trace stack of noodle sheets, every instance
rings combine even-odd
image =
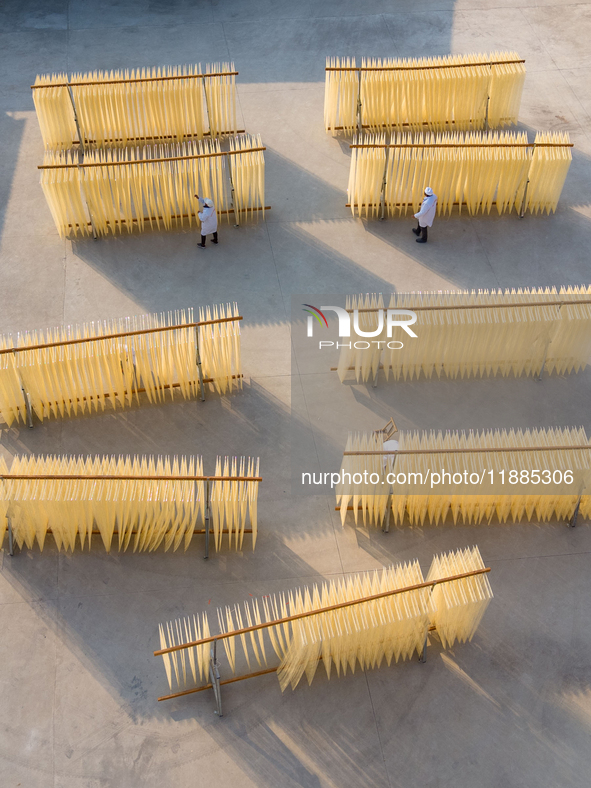
[[[106,72],[100,71],[72,75],[69,83],[73,95],[70,99],[67,74],[37,75],[33,97],[45,147],[56,150],[70,148],[77,134],[72,98],[74,103],[83,144],[98,146],[181,141],[202,138],[206,132],[213,136],[237,133],[235,77],[232,73],[235,69],[231,62],[206,65],[206,72],[220,76],[191,76],[203,73],[200,65],[159,67]]]
[[[437,130],[464,130],[484,128],[487,122],[489,127],[494,128],[516,123],[518,116],[525,77],[524,63],[510,63],[520,58],[515,52],[490,53],[415,59],[362,59],[360,71],[348,70],[355,67],[355,58],[327,58],[327,68],[344,70],[326,71],[325,96],[325,131],[353,133],[357,126],[357,101],[361,100],[361,121],[363,127],[375,131],[386,129]]]
[[[469,133],[453,133],[397,134],[386,147],[384,134],[367,135],[354,139],[354,143],[367,147],[352,148],[348,193],[352,212],[367,218],[381,216],[382,202],[387,216],[412,215],[418,211],[424,196],[424,188],[429,185],[437,196],[437,211],[439,215],[451,214],[453,207],[457,205],[460,213],[465,205],[470,216],[480,212],[489,213],[494,206],[498,214],[523,208],[533,213],[555,212],[572,159],[568,133],[537,133],[534,144],[529,147],[526,132],[473,132]]]
[[[499,291],[492,290],[409,293],[396,293],[391,295],[387,308],[416,311],[417,321],[411,327],[417,338],[410,337],[399,328],[394,328],[391,338],[387,336],[386,321],[380,311],[358,312],[360,324],[366,332],[374,331],[367,349],[362,341],[341,347],[337,370],[341,382],[350,375],[349,368],[353,367],[356,380],[366,381],[375,375],[381,358],[387,380],[391,372],[394,380],[439,377],[539,376],[543,370],[557,374],[577,373],[586,367],[591,357],[591,304],[575,302],[591,301],[591,286],[553,288],[516,288]],[[382,295],[360,295],[347,297],[347,308],[379,310],[383,307]],[[561,305],[544,304],[562,300],[576,303]],[[462,308],[472,305],[482,305],[482,309]],[[526,304],[525,308],[509,304]],[[508,304],[500,307],[491,307],[495,304]]]
[[[247,667],[267,665],[267,650],[272,649],[281,662],[277,672],[282,691],[290,684],[293,690],[305,674],[310,684],[322,659],[327,677],[345,675],[348,670],[378,668],[382,663],[410,659],[415,652],[421,653],[430,627],[442,628],[444,645],[451,645],[457,640],[463,642],[472,638],[493,595],[486,574],[445,583],[446,593],[432,592],[430,588],[415,589],[346,607],[223,639],[226,656],[233,674],[241,667],[241,651]],[[324,583],[254,600],[241,606],[218,608],[218,623],[221,634],[325,607],[423,583],[424,579],[419,563],[415,561]],[[209,644],[200,644],[162,655],[169,685],[183,687],[207,679],[209,662]],[[160,626],[160,645],[164,649],[212,637],[207,616],[204,612],[201,617],[182,618]],[[436,579],[485,568],[477,547],[434,557],[427,579]]]
[[[152,551],[163,545],[164,550],[176,550],[182,543],[186,551],[197,527],[211,527],[205,518],[206,484],[205,480],[148,480],[86,479],[73,477],[94,475],[127,476],[203,476],[202,457],[118,457],[25,457],[14,457],[10,473],[30,475],[71,475],[73,479],[1,479],[0,484],[0,545],[4,537],[8,516],[17,546],[31,549],[36,541],[42,551],[48,531],[52,533],[58,549],[74,550],[79,536],[80,548],[91,547],[93,526],[98,529],[105,549],[109,552],[116,536],[119,550]],[[241,551],[246,524],[250,523],[253,533],[253,550],[256,542],[258,481],[238,482],[214,481],[216,508],[224,510],[219,516],[214,508],[214,531],[216,550],[222,546],[215,526],[229,530],[229,546]],[[257,477],[259,465],[258,458],[243,458],[217,458],[215,476],[239,470],[241,476]],[[8,474],[6,464],[0,460],[0,475]]]
[[[131,406],[134,399],[139,402],[139,390],[145,391],[150,403],[161,403],[178,392],[186,400],[200,393],[197,363],[197,337],[202,365],[203,378],[213,378],[212,385],[218,393],[225,394],[241,388],[240,326],[237,319],[217,324],[183,328],[183,324],[194,323],[192,308],[174,312],[130,317],[40,331],[32,331],[0,337],[0,349],[15,348],[57,343],[57,346],[0,354],[0,413],[7,424],[26,419],[25,391],[30,398],[32,410],[39,419],[76,415],[105,409],[108,403],[113,408]],[[239,316],[237,304],[200,308],[200,320],[235,318]],[[100,339],[103,335],[148,331],[144,334]],[[174,324],[181,328],[157,330]],[[72,342],[80,339],[92,339],[79,343]]]
[[[61,237],[91,234],[94,229],[98,235],[127,231],[151,229],[170,229],[194,223],[199,227],[197,194],[211,197],[221,218],[227,215],[230,203],[226,172],[226,156],[222,155],[219,141],[205,141],[141,148],[101,150],[87,153],[81,166],[76,152],[45,152],[44,165],[51,168],[41,170],[41,184],[55,223]],[[150,161],[153,159],[169,159],[164,161]]]
[[[352,505],[356,525],[361,511],[363,525],[381,526],[385,518],[391,492],[391,509],[395,524],[402,524],[406,515],[411,525],[442,524],[451,511],[453,523],[470,524],[490,523],[495,516],[499,522],[542,521],[571,519],[579,498],[581,516],[591,515],[591,445],[583,428],[541,428],[529,430],[498,430],[459,432],[414,431],[397,433],[398,451],[409,450],[461,449],[458,453],[395,455],[344,455],[341,469],[341,483],[337,486],[336,497],[344,526],[348,506]],[[503,494],[453,494],[454,485],[441,483],[429,488],[430,473],[442,471],[451,475],[476,474],[485,482],[480,489],[486,491],[491,470],[496,481],[504,477]],[[552,493],[545,493],[545,484],[514,487],[509,481],[510,469],[527,472],[531,478],[535,468],[541,478],[543,469],[560,470],[560,482],[552,484]],[[380,435],[350,433],[345,451],[382,451],[383,445]],[[365,469],[379,478],[374,485],[354,480],[354,473],[363,473]],[[507,452],[472,452],[468,449],[505,448]],[[563,480],[566,469],[573,471],[573,484]],[[422,480],[427,485],[428,494],[422,489],[418,494],[416,485]],[[546,447],[539,451],[519,451],[520,447]],[[588,445],[590,450],[556,448]],[[469,488],[478,491],[479,485]]]

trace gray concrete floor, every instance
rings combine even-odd
[[[209,464],[218,453],[261,455],[260,535],[256,553],[215,555],[205,564],[198,541],[184,554],[106,554],[97,543],[92,553],[59,554],[52,546],[0,558],[0,784],[30,788],[143,788],[198,785],[325,788],[439,786],[502,788],[580,787],[589,785],[591,716],[590,613],[591,530],[586,522],[571,530],[561,523],[400,529],[387,535],[348,525],[342,530],[331,497],[293,495],[290,474],[292,384],[299,397],[294,431],[320,468],[339,455],[347,428],[374,429],[393,414],[403,427],[480,427],[589,424],[589,372],[563,379],[412,383],[375,389],[338,385],[333,373],[291,377],[289,320],[291,294],[590,283],[591,228],[591,3],[563,0],[403,0],[248,1],[6,0],[0,5],[0,259],[2,270],[0,331],[8,331],[237,299],[242,312],[245,389],[231,398],[168,404],[1,431],[2,453],[202,453]],[[273,207],[265,223],[221,230],[219,247],[197,254],[194,231],[72,242],[59,240],[37,180],[42,145],[29,88],[37,73],[230,60],[239,68],[239,112],[246,130],[262,133],[266,147],[268,201]],[[458,217],[437,221],[427,247],[416,247],[408,221],[367,222],[354,219],[344,206],[349,163],[347,145],[323,132],[324,59],[327,55],[410,56],[487,51],[516,48],[528,63],[521,118],[522,128],[568,130],[575,145],[573,162],[558,212],[550,217]],[[426,568],[435,552],[477,542],[489,566],[495,597],[473,642],[444,652],[434,643],[424,666],[415,661],[329,681],[319,673],[313,684],[282,695],[274,675],[234,685],[225,694],[225,717],[217,720],[207,694],[159,705],[155,698],[167,690],[162,663],[153,657],[159,621],[330,577],[417,557]],[[323,418],[325,445],[307,444],[306,422]]]

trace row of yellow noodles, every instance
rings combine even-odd
[[[266,664],[269,645],[280,661],[277,673],[282,691],[290,684],[293,690],[305,674],[310,684],[321,660],[330,679],[333,665],[337,676],[355,670],[357,662],[362,670],[379,667],[382,663],[410,659],[415,652],[421,653],[430,627],[434,626],[445,648],[472,638],[492,597],[492,591],[485,573],[428,588],[417,589],[284,623],[222,640],[230,668],[234,674],[242,665],[236,646],[240,645],[248,669],[254,661],[261,667]],[[320,586],[306,587],[244,603],[242,611],[239,605],[218,609],[217,614],[220,633],[225,633],[381,593],[485,568],[477,547],[435,556],[425,579],[418,561],[325,582]],[[162,654],[169,686],[185,687],[188,683],[207,682],[211,642]],[[160,646],[165,649],[211,637],[207,613],[198,617],[178,619],[160,626]]]
[[[454,523],[470,524],[490,523],[494,517],[500,522],[567,520],[571,518],[580,499],[580,515],[586,517],[591,516],[591,444],[583,428],[557,428],[527,430],[449,431],[400,431],[397,436],[398,446],[394,451],[421,450],[426,454],[371,455],[364,452],[385,451],[381,433],[349,433],[345,452],[362,452],[357,455],[344,455],[341,467],[341,481],[336,488],[337,505],[344,526],[348,509],[352,508],[356,525],[360,514],[364,525],[382,526],[390,508],[394,524],[402,524],[406,516],[410,525],[435,524],[444,523],[450,512]],[[465,480],[464,471],[477,475],[481,482],[452,484],[455,473]],[[469,450],[487,448],[507,451],[473,452]],[[429,453],[429,451],[454,450],[447,453]],[[519,450],[537,446],[539,451]],[[440,473],[435,485],[433,473]],[[509,476],[514,468],[518,476]],[[451,476],[441,476],[443,470]]]
[[[517,288],[502,290],[393,293],[385,303],[382,294],[370,294],[346,297],[346,307],[353,315],[353,323],[372,336],[341,347],[337,370],[341,383],[353,373],[357,381],[366,381],[383,368],[387,380],[391,372],[394,380],[439,377],[539,376],[542,371],[557,374],[577,373],[585,368],[591,358],[591,286],[555,288]],[[394,327],[389,338],[384,308],[416,311],[416,322],[408,327],[417,335],[412,338],[400,328]],[[411,319],[403,315],[400,320]]]
[[[222,153],[219,140],[206,140],[140,148],[106,149],[87,152],[81,162],[77,151],[46,151],[41,172],[41,184],[56,226],[61,237],[92,234],[103,235],[137,229],[170,229],[188,224],[200,226],[197,195],[212,198],[219,218],[238,223],[248,218],[264,218],[265,198],[265,162],[261,136],[241,135],[229,140],[230,152]]]
[[[512,211],[555,212],[572,159],[569,133],[536,133],[534,143],[529,145],[526,132],[450,133],[396,134],[387,145],[385,134],[365,135],[353,141],[348,190],[351,211],[365,217],[378,217],[383,209],[386,216],[412,215],[419,210],[426,185],[430,186],[438,198],[437,215],[450,214],[455,205],[461,212],[464,205],[471,216],[482,211],[489,214],[494,205],[498,214]]]
[[[28,396],[33,413],[40,419],[104,410],[107,404],[114,408],[131,406],[134,400],[139,403],[139,393],[144,391],[150,402],[161,402],[177,393],[185,399],[198,395],[200,390],[197,360],[197,350],[201,358],[203,378],[222,395],[242,387],[239,312],[235,303],[199,309],[199,322],[217,320],[228,321],[186,328],[181,327],[194,322],[193,309],[115,319],[47,330],[0,336],[0,415],[9,426],[15,421],[26,421]],[[20,350],[29,346],[53,345],[36,349]],[[111,334],[124,334],[107,339],[100,338]],[[181,326],[170,330],[159,330],[167,326]],[[149,332],[133,335],[136,330]]]
[[[516,52],[496,52],[487,54],[453,55],[442,57],[414,59],[363,59],[359,70],[354,58],[327,58],[326,71],[324,114],[326,132],[342,130],[349,133],[356,131],[359,123],[373,131],[408,127],[412,130],[461,130],[499,127],[517,122],[525,76],[525,66]],[[358,112],[358,99],[360,103],[360,116]]]
[[[237,133],[234,63],[207,64],[204,73],[200,65],[160,67],[120,71],[97,71],[74,75],[56,74],[36,76],[33,97],[45,147],[49,149],[69,149],[77,137],[76,116],[84,145],[119,145],[200,139],[206,134],[217,136]]]
[[[10,475],[72,476],[72,479],[16,479],[4,478],[9,473],[5,461],[0,457],[0,546],[3,542],[9,518],[16,545],[31,549],[36,541],[42,551],[48,532],[52,534],[58,549],[74,550],[79,537],[81,549],[92,544],[91,537],[95,524],[108,553],[116,536],[119,550],[152,551],[163,545],[165,550],[176,550],[182,544],[187,549],[198,526],[213,530],[215,548],[221,550],[224,530],[228,531],[228,546],[241,551],[246,524],[250,523],[253,550],[256,545],[258,481],[146,480],[141,476],[204,476],[202,457],[107,457],[25,456],[13,458]],[[259,477],[259,459],[218,457],[214,476]],[[85,479],[84,476],[138,476],[137,480]],[[206,512],[206,484],[210,484],[209,495],[210,512]]]

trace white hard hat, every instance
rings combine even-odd
[[[213,201],[209,198],[205,198],[204,200],[204,204],[208,207],[214,207],[214,205]]]
[[[428,187],[425,188],[425,194],[428,196],[432,196],[433,194],[433,192],[432,188],[428,186]]]

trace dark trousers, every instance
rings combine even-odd
[[[428,238],[428,229],[426,226],[422,227],[418,221],[417,226],[417,236],[422,236],[422,237],[426,242]]]
[[[213,242],[216,243],[218,242],[218,235],[217,231],[213,233]],[[206,241],[206,237],[205,235],[201,235],[201,246],[205,246]]]

